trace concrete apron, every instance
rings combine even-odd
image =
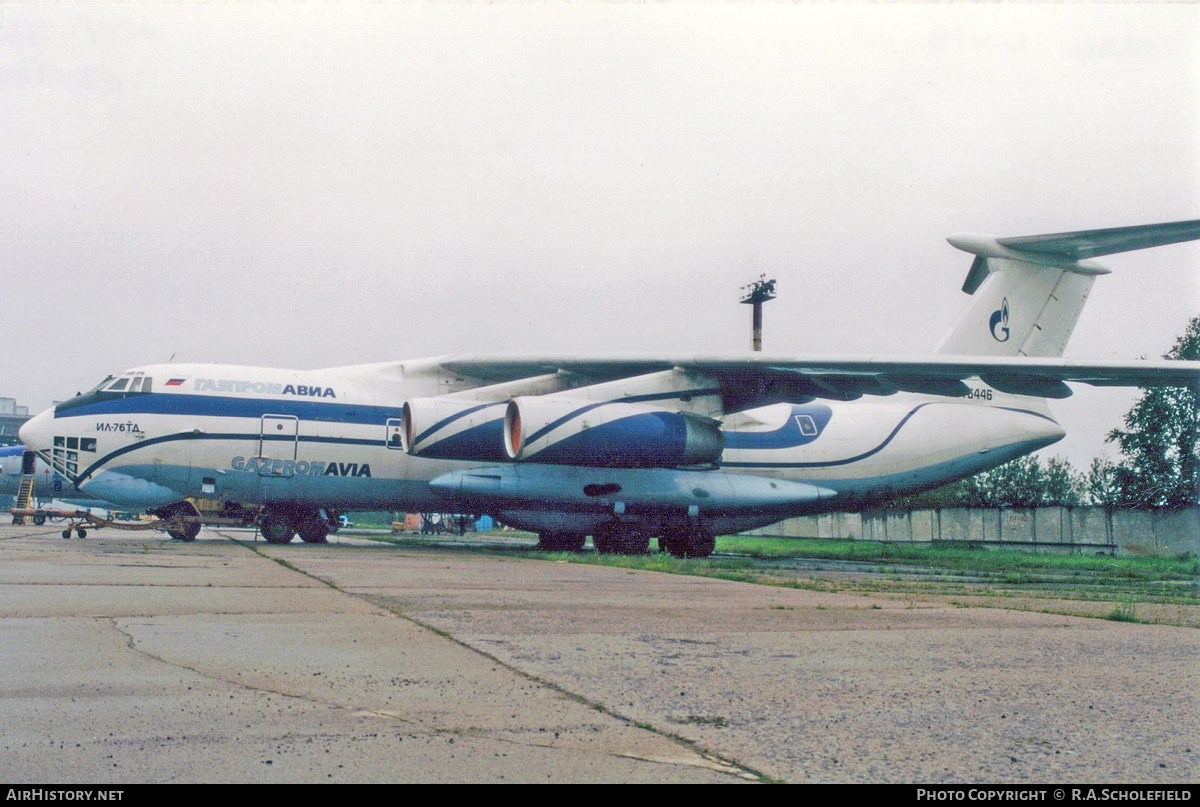
[[[859,594],[799,591],[699,578],[440,550],[234,543],[206,530],[194,544],[105,533],[63,542],[55,528],[2,527],[0,533],[0,722],[4,729],[0,776],[11,782],[586,781],[738,782],[765,777],[790,781],[1193,782],[1199,774],[1198,631],[999,610],[927,606]]]

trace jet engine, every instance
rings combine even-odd
[[[516,397],[508,403],[503,426],[503,445],[509,460],[597,467],[626,467],[647,468],[698,465],[719,461],[724,447],[724,440],[718,422],[702,416],[631,403],[595,401],[554,397]]]
[[[401,445],[410,455],[436,459],[447,459],[492,462],[507,461],[503,448],[502,428],[506,402],[435,398],[415,398],[405,402],[401,414]]]

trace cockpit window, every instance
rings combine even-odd
[[[124,398],[130,395],[150,393],[152,386],[152,379],[139,374],[134,375],[130,374],[119,377],[109,376],[89,392],[80,394],[73,398],[57,405],[56,410],[61,412],[89,404]]]
[[[104,379],[92,388],[87,393],[79,393],[76,397],[89,396],[97,392],[112,380],[114,376],[109,375]]]

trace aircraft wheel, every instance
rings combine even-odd
[[[194,541],[201,530],[201,524],[199,520],[199,513],[191,503],[185,501],[174,507],[173,512],[168,517],[168,524],[172,524],[167,529],[168,535],[175,540],[187,542]]]
[[[636,555],[644,554],[648,551],[650,539],[649,533],[641,531],[627,533],[623,537],[622,546],[620,550],[621,554]]]
[[[328,535],[330,531],[329,526],[324,520],[318,517],[303,520],[297,527],[297,531],[302,540],[306,543],[326,543]]]
[[[592,536],[593,544],[597,552],[601,554],[615,554],[617,550],[615,538],[613,529],[607,525],[600,525],[595,528]]]
[[[294,538],[295,528],[290,518],[279,514],[264,514],[260,521],[259,530],[268,543],[275,544],[287,544]]]
[[[193,541],[199,534],[201,527],[199,512],[191,502],[185,500],[156,511],[155,514],[167,524],[166,532],[173,540],[184,541]]]
[[[170,537],[175,540],[187,542],[194,541],[200,532],[201,526],[198,522],[184,522],[181,527],[168,528],[167,532]]]
[[[676,558],[702,558],[710,556],[715,548],[715,537],[700,528],[689,530],[667,530],[659,539],[660,550],[664,549]]]
[[[686,558],[688,545],[686,540],[681,540],[677,538],[668,538],[666,541],[666,550],[673,556],[677,558]]]
[[[699,531],[695,537],[689,549],[688,557],[699,558],[704,558],[710,556],[715,549],[715,536],[703,531]]]
[[[596,526],[593,536],[593,543],[599,553],[604,554],[624,554],[628,555],[643,554],[648,550],[650,537],[647,532],[626,526],[609,524]]]

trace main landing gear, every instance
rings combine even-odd
[[[632,555],[643,554],[647,552],[651,536],[648,531],[635,525],[627,525],[616,521],[595,526],[593,533],[593,544],[599,554],[617,554]]]
[[[690,521],[686,523],[670,524],[664,527],[663,533],[659,538],[659,544],[660,550],[666,551],[678,558],[702,558],[710,556],[715,548],[715,536],[696,522]]]
[[[659,551],[665,551],[679,558],[702,558],[710,556],[715,548],[715,536],[695,519],[664,525],[658,539]],[[592,541],[597,552],[602,554],[639,555],[648,552],[652,529],[642,525],[614,521],[598,525],[592,529]],[[539,532],[538,549],[545,551],[566,552],[580,552],[583,548],[586,536],[580,534],[555,531]]]
[[[268,543],[277,544],[289,544],[297,533],[305,543],[318,544],[326,542],[331,530],[330,524],[322,511],[313,508],[293,507],[268,507],[263,510],[259,520],[259,531]]]

